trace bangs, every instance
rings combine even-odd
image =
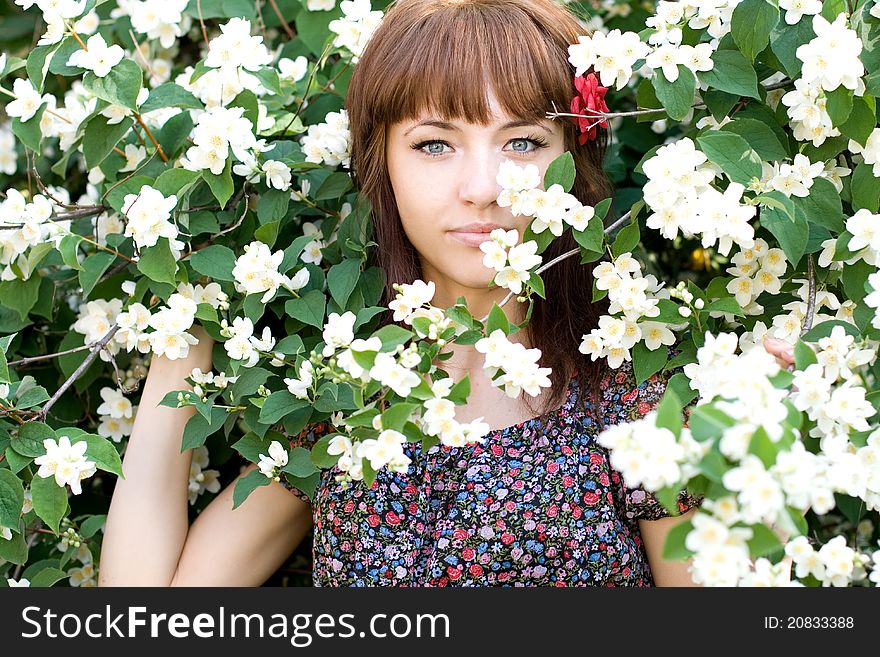
[[[531,16],[513,3],[452,2],[435,4],[430,13],[415,16],[405,30],[400,30],[397,39],[385,39],[371,53],[375,63],[382,62],[382,75],[374,78],[370,96],[373,124],[388,124],[415,118],[425,112],[447,119],[457,119],[484,125],[492,121],[487,96],[491,90],[507,114],[513,117],[535,120],[543,119],[554,103],[558,111],[567,111],[574,92],[573,77],[574,71],[567,60],[567,44],[553,41]]]

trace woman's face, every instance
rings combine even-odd
[[[386,152],[389,173],[404,231],[419,255],[425,280],[436,283],[435,306],[452,305],[460,294],[470,299],[486,295],[495,271],[482,265],[483,254],[478,244],[487,239],[492,228],[516,229],[521,236],[532,218],[512,215],[509,208],[498,207],[496,200],[501,190],[496,178],[501,162],[507,158],[521,166],[535,164],[542,176],[551,162],[564,151],[563,131],[559,123],[548,120],[513,127],[505,125],[518,119],[504,114],[491,92],[488,98],[494,115],[492,124],[487,126],[425,114],[416,119],[395,123],[387,129]]]

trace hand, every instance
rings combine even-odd
[[[794,347],[786,341],[765,337],[763,343],[767,352],[776,357],[777,362],[782,369],[787,369],[795,363],[794,352]]]

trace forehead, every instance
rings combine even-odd
[[[466,117],[451,116],[438,109],[432,108],[426,105],[422,107],[412,116],[397,121],[394,125],[408,132],[422,125],[426,125],[445,129],[449,129],[459,125],[472,125],[482,127],[498,129],[508,129],[539,124],[549,131],[553,131],[553,121],[543,118],[537,118],[534,114],[518,116],[508,112],[499,101],[493,90],[489,89],[486,93],[487,108],[489,112],[486,123]]]

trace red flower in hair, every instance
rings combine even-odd
[[[608,113],[609,109],[604,100],[608,87],[600,86],[596,75],[592,72],[585,76],[575,76],[574,83],[578,93],[571,101],[571,114],[587,114],[573,119],[578,125],[580,133],[578,140],[582,146],[587,140],[596,140],[597,127],[607,128],[607,120],[599,117],[598,113]]]

